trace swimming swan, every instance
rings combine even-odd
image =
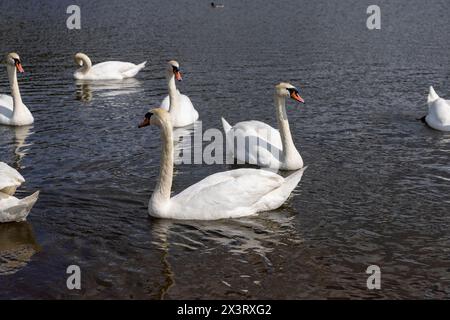
[[[139,127],[144,127],[150,125],[156,125],[161,128],[162,148],[160,171],[159,177],[150,200],[148,209],[151,216],[160,218],[206,220],[212,220],[228,218],[236,218],[253,215],[259,212],[277,209],[283,204],[300,181],[305,169],[298,170],[288,177],[284,178],[272,172],[260,169],[239,169],[212,174],[171,198],[171,191],[173,176],[174,157],[171,119],[169,114],[164,109],[158,108],[148,112]]]
[[[432,128],[436,130],[445,131],[450,131],[450,100],[446,100],[439,97],[431,85],[430,88],[428,98],[428,114],[422,119]]]
[[[166,78],[168,82],[168,87],[169,95],[165,97],[160,106],[171,114],[172,122],[173,127],[183,127],[194,123],[199,117],[199,115],[188,96],[184,95],[179,92],[176,87],[175,80],[180,81],[182,80],[179,64],[177,61],[171,60],[168,64],[166,71]]]
[[[39,191],[23,199],[18,199],[13,196],[17,187],[21,185],[25,180],[17,171],[6,164],[0,161],[0,223],[9,222],[17,222],[24,221],[37,200],[39,195]]]
[[[145,67],[146,61],[138,65],[132,64],[134,63],[115,61],[109,61],[97,64],[93,66],[91,60],[86,54],[82,53],[77,53],[74,58],[75,62],[81,67],[74,73],[74,78],[78,80],[119,80],[127,78],[131,78],[135,76],[139,71]]]
[[[222,123],[226,136],[227,150],[231,151],[232,156],[242,162],[246,162],[263,167],[285,170],[297,170],[303,167],[303,159],[294,144],[290,130],[289,124],[285,107],[285,100],[287,96],[299,102],[304,103],[304,101],[295,87],[288,83],[280,83],[275,88],[275,107],[279,130],[277,130],[263,122],[253,120],[240,122],[232,126],[222,117]]]
[[[24,72],[19,55],[16,53],[10,53],[6,56],[5,60],[12,96],[6,95],[0,95],[0,125],[19,126],[23,126],[33,124],[34,119],[30,111],[22,101],[17,78],[17,70],[21,73]]]

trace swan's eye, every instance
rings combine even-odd
[[[299,94],[299,91],[297,89],[293,88],[287,88],[287,89],[290,95],[291,94],[292,95],[294,93]]]
[[[13,59],[15,63],[16,64],[20,64],[21,63],[19,59],[13,58]]]
[[[145,114],[145,118],[148,119],[150,119],[153,114],[154,113],[148,112]]]
[[[173,67],[173,72],[175,73],[179,72],[179,68],[175,66],[171,66]]]

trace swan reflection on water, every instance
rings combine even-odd
[[[207,221],[159,219],[150,218],[153,242],[162,252],[161,261],[165,282],[160,291],[160,298],[163,299],[166,294],[175,283],[175,274],[170,263],[170,252],[178,248],[204,253],[217,250],[218,246],[225,249],[228,253],[241,255],[245,261],[250,255],[256,255],[261,258],[266,268],[270,269],[274,267],[269,257],[270,253],[280,246],[290,246],[294,244],[300,244],[304,241],[296,229],[295,224],[296,213],[289,206],[285,206],[279,210],[261,213],[255,216],[237,219],[231,219]]]
[[[0,159],[0,160],[8,163],[12,167],[17,170],[22,169],[21,162],[28,152],[28,148],[33,144],[25,142],[27,138],[35,132],[32,131],[33,125],[29,126],[20,126],[12,127],[6,126],[0,127],[0,136],[4,137],[4,141],[12,141],[5,146],[8,150],[3,154],[10,154],[9,144],[13,146],[13,158],[9,160],[10,159]]]
[[[138,79],[132,78],[121,80],[98,80],[94,81],[90,80],[75,80],[76,90],[76,99],[85,102],[90,102],[95,94],[101,97],[105,98],[114,97],[122,95],[126,95],[138,92],[141,90],[142,83]]]
[[[41,250],[36,240],[30,223],[26,222],[21,222],[19,223],[8,223],[0,224],[0,276],[9,275],[16,273],[27,265],[30,261],[32,256]]]
[[[267,262],[270,262],[266,255],[274,250],[277,245],[286,245],[285,241],[301,243],[303,239],[298,235],[294,225],[296,214],[289,214],[289,209],[285,207],[282,211],[278,210],[261,213],[257,215],[244,218],[207,221],[183,220],[157,219],[151,219],[151,226],[155,238],[155,243],[160,248],[166,248],[167,244],[171,244],[193,250],[209,250],[207,242],[226,247],[230,253],[246,254],[253,253],[267,258]],[[171,241],[172,234],[177,240]]]
[[[23,126],[19,127],[15,127],[14,130],[14,139],[15,151],[14,149],[15,159],[14,163],[16,169],[20,169],[21,167],[20,163],[21,161],[27,153],[28,151],[28,147],[31,146],[31,143],[26,143],[26,139],[32,134],[35,133],[30,130],[34,127],[32,126]]]
[[[179,164],[183,163],[183,159],[192,159],[194,142],[194,131],[202,127],[199,127],[197,122],[185,127],[174,128],[173,132],[174,152],[174,156],[175,156],[174,160],[175,164]]]

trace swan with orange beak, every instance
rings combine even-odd
[[[19,126],[23,126],[33,124],[34,119],[30,111],[22,101],[17,78],[17,72],[22,73],[24,72],[20,58],[17,53],[10,53],[5,57],[4,64],[6,65],[11,91],[11,96],[7,95],[0,95],[0,125]]]
[[[165,97],[161,104],[161,108],[169,112],[172,122],[173,127],[184,127],[193,124],[200,117],[197,111],[194,107],[189,97],[181,93],[176,87],[176,81],[181,81],[182,77],[179,62],[172,60],[167,63],[166,74],[166,78],[168,82],[168,87],[169,95]]]
[[[289,83],[281,83],[275,86],[275,92],[274,96],[276,115],[279,131],[264,122],[253,120],[240,122],[232,126],[222,117],[222,123],[226,135],[227,149],[228,153],[242,163],[248,163],[264,167],[280,170],[297,170],[304,166],[303,160],[299,152],[295,147],[289,125],[285,104],[288,97],[300,103],[305,103],[304,99],[300,96],[298,89]]]

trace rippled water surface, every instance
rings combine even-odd
[[[369,32],[365,24],[368,1],[225,1],[225,9],[211,10],[208,1],[76,1],[82,9],[82,30],[66,29],[66,8],[75,1],[27,1],[0,1],[0,54],[16,50],[21,56],[26,73],[18,77],[23,99],[35,116],[34,126],[18,128],[0,127],[0,160],[18,169],[28,181],[17,191],[20,198],[38,189],[42,192],[26,223],[0,225],[0,298],[167,298],[450,298],[450,134],[428,129],[415,119],[425,115],[428,85],[433,85],[440,95],[450,97],[449,1],[378,1],[382,11],[382,30]],[[150,106],[157,106],[167,92],[164,76],[165,61],[174,58],[180,61],[185,80],[178,87],[190,97],[200,114],[203,129],[221,127],[221,115],[231,122],[254,118],[276,126],[273,103],[273,85],[284,80],[300,87],[307,104],[297,107],[290,102],[288,113],[294,138],[308,168],[293,196],[279,210],[244,219],[207,222],[157,220],[147,217],[147,206],[158,172],[160,151],[159,132],[156,128],[137,129],[137,124]],[[89,54],[94,63],[107,60],[148,61],[147,67],[134,79],[116,82],[89,83],[72,80],[74,54],[79,51]],[[175,166],[174,194],[212,173],[234,168],[228,165],[183,165]],[[66,268],[73,263],[82,269],[82,291],[66,290]],[[366,290],[366,268],[373,263],[382,268],[382,290]],[[10,91],[5,68],[0,71],[0,93]]]

